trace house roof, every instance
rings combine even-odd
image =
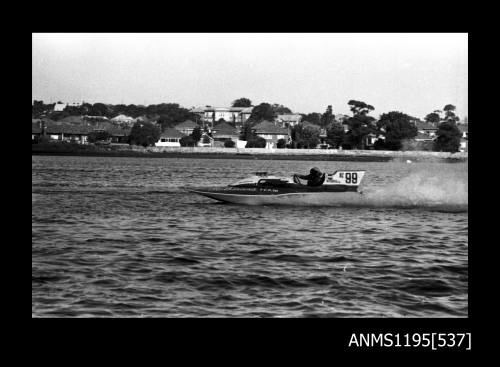
[[[41,129],[38,123],[36,122],[32,122],[32,134],[35,133],[41,133]]]
[[[190,120],[185,120],[187,121],[182,122],[175,126],[175,129],[179,130],[184,129],[195,129],[193,128],[200,126],[194,122]]]
[[[181,132],[174,128],[167,128],[160,136],[164,138],[181,138],[185,136],[187,135],[182,133]]]
[[[302,118],[302,115],[298,114],[279,114],[278,116],[277,114],[277,119],[285,121],[289,121],[300,122]]]
[[[434,140],[434,138],[427,134],[423,133],[420,133],[420,131],[414,139],[417,140]]]
[[[252,113],[254,107],[248,107],[244,108],[241,112],[242,113]]]
[[[288,129],[282,128],[277,126],[272,122],[265,120],[260,123],[254,126],[253,129],[258,134],[273,134],[288,135]]]
[[[107,132],[113,136],[129,136],[130,134],[131,129],[126,129],[114,126],[109,126],[111,127],[105,128],[106,133]]]
[[[113,121],[135,121],[135,119],[133,117],[127,116],[123,114],[119,114],[121,115],[116,116],[111,119]]]
[[[437,127],[429,123],[425,122],[420,122],[416,124],[417,129],[420,130],[437,130]]]
[[[205,112],[205,108],[201,107],[194,107],[196,108],[192,108],[190,111],[190,112],[197,113],[201,113]]]
[[[340,121],[342,121],[348,119],[349,117],[348,115],[340,114],[335,114],[334,116],[335,120]]]
[[[232,126],[226,123],[223,122],[213,127],[212,131],[213,131],[215,135],[238,135],[238,130]]]
[[[60,120],[60,121],[64,123],[68,123],[72,124],[75,123],[80,124],[84,123],[85,119],[84,121],[83,116],[68,116],[64,118]]]
[[[319,129],[320,129],[320,126],[317,125],[308,121],[302,121],[301,124],[303,127],[307,127],[308,126],[313,127]]]
[[[83,125],[60,124],[48,124],[46,130],[47,134],[81,134],[83,135],[88,134],[93,131],[92,127]]]

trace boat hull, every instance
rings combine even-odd
[[[238,192],[224,192],[212,190],[196,190],[192,189],[188,191],[223,202],[247,205],[288,205],[311,206],[341,206],[350,203],[360,202],[362,194],[352,191],[336,192],[292,192],[258,193]]]

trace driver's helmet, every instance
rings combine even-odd
[[[318,169],[320,168],[314,167],[310,170],[310,174],[316,175],[319,176],[323,173]]]

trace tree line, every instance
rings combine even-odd
[[[402,150],[404,142],[417,136],[416,118],[399,111],[392,111],[381,114],[378,120],[369,114],[376,109],[371,105],[359,100],[349,100],[348,105],[353,115],[337,122],[331,105],[327,106],[325,113],[316,113],[302,114],[302,122],[291,128],[291,142],[278,141],[278,147],[301,148],[315,148],[321,142],[320,133],[323,128],[326,132],[325,143],[335,148],[352,149],[366,149],[366,138],[370,135],[384,138],[376,140],[373,148],[380,150]],[[150,145],[157,141],[162,131],[169,127],[173,127],[181,121],[190,120],[200,123],[198,115],[175,103],[166,103],[146,106],[121,104],[115,105],[99,103],[83,103],[79,106],[68,106],[62,111],[53,111],[54,105],[35,100],[32,107],[33,118],[47,117],[54,120],[60,120],[67,116],[76,115],[104,116],[110,118],[122,114],[135,118],[143,116],[151,120],[133,124],[130,139],[131,144]],[[425,116],[424,120],[438,128],[437,136],[430,149],[437,151],[446,151],[455,152],[459,150],[461,134],[457,126],[459,119],[455,112],[455,106],[448,104],[441,110],[436,110]],[[254,107],[250,116],[241,128],[240,139],[247,141],[247,147],[265,147],[266,141],[254,133],[253,126],[265,120],[274,121],[279,114],[293,113],[289,108],[281,104],[262,102]],[[200,125],[190,136],[181,139],[181,146],[195,146],[202,138],[202,129]],[[243,97],[232,101],[232,107],[252,107],[251,99]]]

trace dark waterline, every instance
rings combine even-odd
[[[347,317],[466,317],[468,312],[468,211],[447,211],[446,205],[467,203],[467,164],[420,163],[334,162],[239,160],[216,160],[185,158],[62,157],[32,156],[32,315],[38,317],[69,316],[180,317],[293,317],[316,316]],[[327,171],[346,168],[367,170],[363,189],[373,196],[375,205],[363,207],[251,207],[221,204],[186,192],[181,188],[187,185],[224,185],[261,169],[281,175],[307,171],[313,164]],[[411,201],[412,208],[384,207],[391,200],[397,203]],[[432,211],[425,204],[445,205]],[[451,188],[453,192],[444,192],[443,187]]]

